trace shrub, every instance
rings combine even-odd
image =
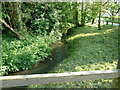
[[[25,10],[23,9],[24,14],[26,15],[26,13],[29,13],[30,17],[29,15],[30,18],[24,17],[24,20],[28,21],[26,23],[28,27],[29,25],[30,30],[35,33],[37,34],[48,35],[51,31],[55,31],[58,30],[59,26],[59,21],[60,17],[58,13],[58,10],[56,9],[54,4],[52,3],[33,3],[35,4],[30,3],[23,3],[22,6],[24,9],[26,6],[26,4],[28,5],[27,10]]]
[[[33,37],[29,35],[27,37],[29,36],[30,37],[23,41],[18,40],[14,38],[7,38],[9,37],[2,35],[4,36],[2,44],[3,45],[2,66],[0,68],[1,68],[0,73],[0,75],[3,75],[8,73],[9,72],[14,72],[22,70],[26,70],[31,68],[31,66],[41,61],[44,61],[46,57],[47,58],[51,53],[51,49],[52,50],[49,45],[55,41],[54,38],[55,37],[46,36],[42,37],[44,36],[35,36]]]

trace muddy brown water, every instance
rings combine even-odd
[[[49,73],[49,71],[51,71],[54,67],[68,56],[67,53],[67,45],[63,42],[65,41],[57,41],[57,42],[51,45],[51,46],[53,49],[51,57],[43,62],[41,62],[33,66],[32,69],[18,72],[14,73],[10,73],[9,76],[16,75],[21,75],[36,74],[44,74],[42,73],[46,74],[44,73]],[[3,90],[27,90],[27,86],[23,86],[22,87],[18,87],[6,88],[1,89]],[[54,73],[53,71],[52,73]]]

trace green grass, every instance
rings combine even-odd
[[[104,70],[115,69],[117,65],[118,55],[118,27],[112,26],[104,26],[103,25],[102,30],[97,30],[97,28],[98,27],[89,25],[89,26],[82,27],[73,29],[72,30],[73,33],[66,38],[66,40],[68,44],[68,52],[69,56],[65,59],[59,63],[58,63],[56,67],[53,68],[50,72],[54,73],[69,72],[85,71],[100,70]],[[70,82],[57,84],[53,84],[39,85],[29,86],[32,88],[111,88],[111,85],[112,79],[102,79],[98,80],[93,80],[78,82]]]

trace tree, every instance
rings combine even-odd
[[[90,12],[91,20],[92,21],[91,24],[94,24],[94,22],[98,15],[99,23],[98,21],[99,25],[99,30],[100,28],[100,22],[101,20],[100,19],[103,14],[104,13],[106,9],[106,5],[108,4],[109,0],[107,0],[107,1],[103,3],[104,2],[92,2],[89,8],[90,8]]]
[[[21,21],[21,14],[20,13],[22,12],[19,11],[20,7],[20,4],[17,2],[13,2],[15,3],[11,2],[12,3],[5,2],[6,3],[2,3],[3,8],[1,12],[2,12],[2,19],[0,19],[0,22],[4,24],[4,27],[5,25],[8,29],[9,30],[15,35],[18,37],[16,38],[23,39],[23,37],[19,34],[17,30],[20,29],[21,29],[22,24],[21,23],[22,19]]]
[[[22,14],[21,7],[21,3],[19,2],[8,2],[10,3],[5,3],[8,8],[7,9],[6,13],[8,13],[10,17],[11,21],[10,19],[11,25],[11,27],[15,29],[15,30],[19,30],[19,31],[23,29],[22,16],[21,18]]]
[[[78,12],[78,3],[76,3],[75,12],[75,20],[76,22],[75,23],[77,27],[81,26],[79,25],[78,14],[79,10]]]
[[[98,23],[98,30],[101,30],[101,7],[102,3],[100,1],[99,4],[99,8],[100,6],[99,11],[99,15],[98,18],[99,16]]]
[[[4,21],[5,20],[0,19],[1,22],[8,28],[9,28],[9,30],[13,33],[20,39],[22,39],[21,35],[17,32]]]
[[[120,9],[119,6],[119,2],[115,2],[117,1],[113,2],[112,2],[107,5],[107,12],[111,18],[110,18],[112,22],[114,19],[113,16],[117,16],[117,14],[118,14]],[[113,22],[112,23],[113,26]]]
[[[81,17],[80,15],[81,19],[81,23],[80,26],[84,26],[86,22],[86,16],[87,12],[86,14],[87,10],[87,6],[89,6],[88,3],[82,2],[81,5]]]
[[[94,24],[94,22],[97,17],[99,11],[98,6],[99,6],[98,2],[93,2],[90,6],[90,15],[92,20],[91,24]]]
[[[108,0],[104,3],[100,2],[102,1],[100,0],[99,5],[98,9],[99,7],[98,11],[99,9],[98,16],[98,30],[101,30],[101,18],[102,14],[104,11],[105,5],[107,4],[109,0]]]

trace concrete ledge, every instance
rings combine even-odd
[[[102,70],[98,71],[90,71],[76,72],[60,73],[43,74],[39,74],[27,75],[22,75],[8,76],[4,76],[0,77],[0,81],[2,81],[2,84],[0,84],[0,87],[5,88],[3,87],[8,87],[23,86],[33,85],[42,84],[58,83],[67,82],[72,82],[77,81],[92,80],[102,79],[115,78],[120,77],[120,69],[116,69],[114,70],[106,70],[100,71]]]

